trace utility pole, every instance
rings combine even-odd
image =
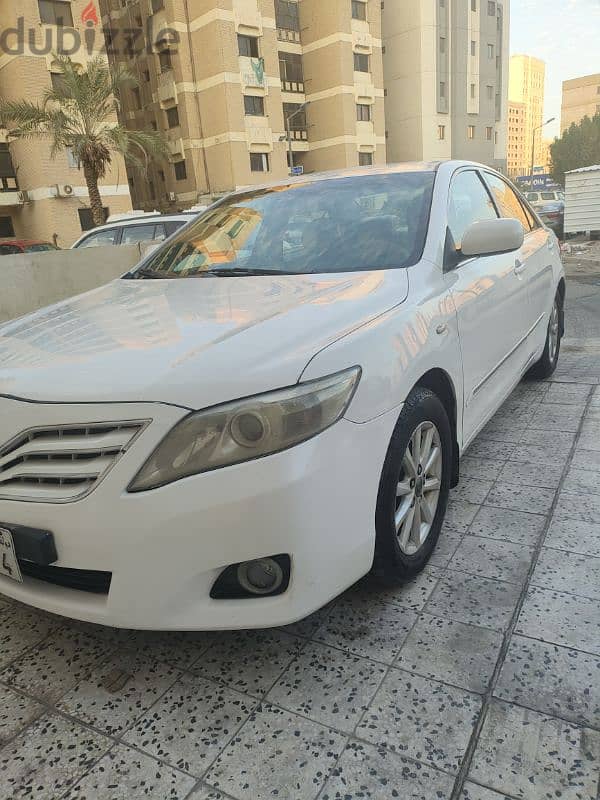
[[[545,121],[542,125],[538,126],[533,129],[532,138],[531,164],[530,179],[530,191],[534,190],[533,189],[533,184],[535,161],[535,139],[537,132],[544,128],[547,125],[555,120],[555,116]]]
[[[293,175],[294,164],[293,141],[291,131],[291,121],[309,105],[311,101],[307,101],[301,105],[291,114],[285,117],[286,138],[288,145],[288,156],[289,174]]]

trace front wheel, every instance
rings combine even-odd
[[[563,309],[560,295],[557,293],[554,300],[549,321],[545,346],[541,359],[531,368],[530,373],[533,377],[540,378],[547,378],[551,376],[556,369],[560,352],[562,334],[563,318]]]
[[[373,570],[375,575],[389,581],[403,581],[419,573],[428,561],[437,542],[447,507],[453,460],[451,429],[446,410],[437,396],[428,389],[417,388],[411,394],[405,404],[398,420],[387,453],[380,482],[376,512],[376,543]]]

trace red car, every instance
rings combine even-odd
[[[0,240],[0,256],[5,255],[20,254],[36,252],[52,251],[58,249],[54,244],[37,240],[28,240],[8,239],[6,240]]]

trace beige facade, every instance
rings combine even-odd
[[[543,134],[542,125],[543,121],[545,82],[545,62],[528,55],[513,55],[510,60],[509,103],[524,105],[524,120],[521,130],[524,137],[522,159],[519,166],[523,175],[531,173],[531,161],[533,152],[534,167],[541,167],[545,161],[545,154],[543,146]]]
[[[89,221],[89,200],[83,174],[65,151],[51,158],[49,142],[34,139],[11,141],[6,131],[0,131],[0,238],[11,236],[51,241],[55,239],[61,247],[69,247]],[[82,22],[82,14],[90,0],[55,1],[40,3],[36,0],[13,0],[0,3],[0,32],[11,28],[18,31],[4,39],[5,47],[0,53],[0,97],[11,100],[41,101],[45,90],[51,89],[52,76],[57,70],[53,54],[60,50],[60,41],[76,63],[83,65],[104,46],[103,36],[93,25]],[[114,158],[112,167],[99,188],[108,213],[118,213],[132,209],[125,166],[121,158]],[[79,34],[81,46],[75,49],[74,30]],[[85,32],[93,29],[94,37],[86,39]]]
[[[526,133],[525,135],[526,112],[527,108],[525,103],[516,102],[509,100],[508,107],[508,135],[507,156],[508,176],[512,178],[528,174],[530,170],[530,163],[527,162],[530,158],[530,150],[527,146]]]
[[[394,161],[457,158],[472,159],[506,170],[506,159],[509,1],[491,2],[480,0],[386,0],[383,12],[384,73],[388,159]]]
[[[586,115],[591,118],[600,113],[600,73],[569,80],[563,82],[562,93],[561,128],[563,132],[573,124],[579,124]]]
[[[385,162],[380,0],[178,0],[101,0],[104,26],[112,28],[117,49],[126,29],[139,29],[145,51],[127,63],[137,71],[142,91],[125,99],[123,120],[135,128],[155,128],[166,133],[171,153],[170,161],[141,179],[132,173],[131,191],[137,208],[169,210],[189,207],[236,188],[287,177],[290,140],[294,166],[308,172]],[[175,31],[178,41],[172,42],[164,31]],[[307,102],[305,109],[292,117]]]

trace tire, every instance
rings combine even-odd
[[[564,314],[563,303],[560,294],[557,292],[555,296],[548,326],[547,335],[544,350],[541,358],[529,371],[529,376],[537,378],[547,378],[551,376],[556,369],[560,353],[561,342],[564,326]]]
[[[437,396],[428,389],[417,387],[409,396],[398,419],[386,456],[380,481],[376,511],[376,538],[373,574],[387,583],[400,583],[418,574],[428,562],[438,540],[446,511],[451,480],[453,460],[453,441],[450,423],[445,408]],[[425,475],[425,480],[412,460],[415,442],[420,440],[425,457],[420,460],[433,462],[436,446],[440,452],[431,469]],[[431,436],[431,450],[427,459],[427,445]],[[439,482],[439,494],[434,487],[436,477]],[[416,520],[421,514],[421,525],[417,526]],[[419,440],[414,439],[419,431]]]

